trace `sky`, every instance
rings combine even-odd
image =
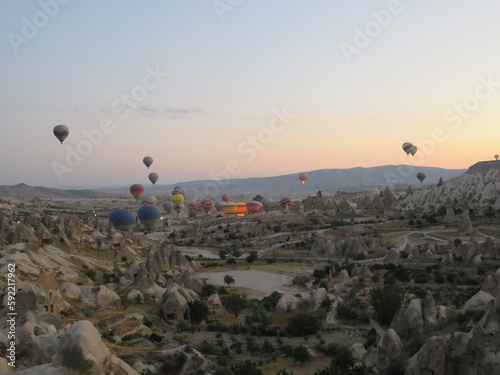
[[[400,164],[461,169],[500,153],[500,94],[499,1],[489,0],[474,2],[462,0],[425,1],[267,0],[204,0],[166,1],[97,0],[0,1],[0,185],[26,184],[55,187],[94,187],[148,183],[148,172],[159,173],[158,185],[195,180],[272,176],[320,169],[364,167]],[[71,131],[62,146],[52,133],[54,125],[66,124]],[[409,141],[419,148],[414,158],[405,154],[400,145]],[[146,156],[154,157],[149,171],[141,160]]]

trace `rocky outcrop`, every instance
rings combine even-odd
[[[177,285],[171,285],[166,291],[162,298],[162,312],[165,319],[170,320],[177,320],[181,321],[190,319],[189,312],[189,308],[188,303],[193,301],[198,298],[198,295],[193,291],[189,289],[183,288]]]
[[[298,298],[290,294],[283,294],[278,301],[275,307],[275,311],[278,313],[282,313],[286,312],[295,311],[299,306],[301,302],[302,301]]]

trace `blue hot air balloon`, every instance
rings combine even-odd
[[[142,205],[138,211],[138,217],[142,224],[149,230],[153,229],[157,223],[160,219],[161,215],[160,209],[155,205]]]
[[[425,173],[421,172],[418,172],[416,176],[422,184],[423,181],[426,177]]]
[[[109,217],[109,221],[113,224],[114,228],[118,230],[131,231],[136,221],[136,215],[131,211],[127,209],[117,209],[112,211]]]

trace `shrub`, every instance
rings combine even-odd
[[[379,318],[379,323],[386,325],[390,324],[395,314],[399,309],[401,305],[402,301],[402,294],[401,290],[397,287],[393,285],[388,285],[381,288],[375,288],[370,291],[370,302],[376,311]]]
[[[321,320],[317,317],[313,316],[304,313],[300,313],[290,319],[287,325],[286,330],[290,335],[299,337],[317,333],[320,329],[322,325]]]

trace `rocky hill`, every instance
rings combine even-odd
[[[4,185],[0,186],[0,197],[21,198],[93,198],[110,196],[111,194],[104,193],[89,189],[79,190],[67,190],[50,188],[38,186],[34,187],[23,183],[16,185]]]
[[[490,161],[482,161],[475,164],[470,167],[469,168],[466,173],[469,174],[486,173],[493,170],[500,170],[500,160],[492,160]]]

